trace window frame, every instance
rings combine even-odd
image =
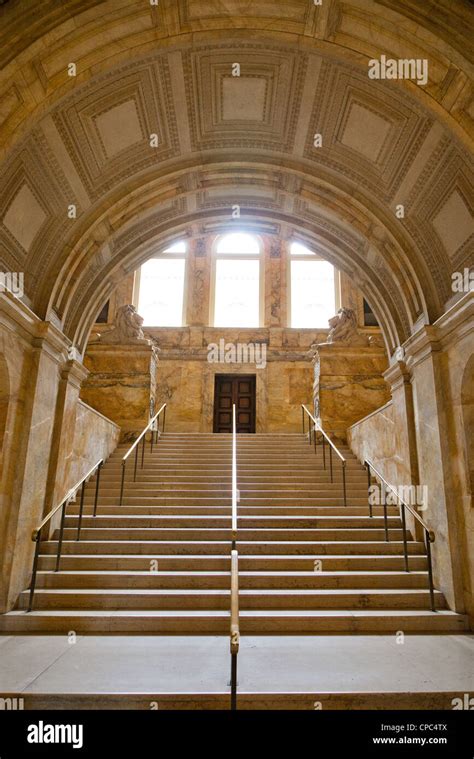
[[[265,274],[264,248],[262,239],[257,233],[235,230],[221,233],[214,238],[211,248],[211,271],[209,301],[209,323],[210,327],[218,329],[255,329],[264,327],[264,308],[265,300],[264,296]],[[216,294],[216,283],[217,261],[220,260],[251,260],[259,262],[259,299],[258,308],[259,312],[258,325],[251,327],[223,327],[216,324],[215,316]],[[249,235],[255,239],[258,245],[259,250],[258,254],[226,253],[218,253],[217,249],[219,242],[225,237],[235,233]]]
[[[331,264],[334,268],[335,314],[341,307],[341,272],[333,264],[322,256],[311,249],[303,241],[296,239],[292,239],[288,247],[287,262],[287,327],[291,329],[298,329],[296,330],[307,329],[316,330],[329,329],[329,326],[325,327],[312,326],[308,327],[300,327],[292,325],[292,261],[323,261]],[[291,254],[291,247],[293,243],[297,243],[303,246],[309,250],[312,254]]]
[[[188,288],[189,266],[189,256],[188,241],[184,240],[186,247],[186,251],[171,253],[167,252],[172,246],[182,240],[176,240],[165,248],[146,259],[135,271],[132,301],[135,307],[139,312],[139,303],[142,268],[148,261],[156,259],[184,260],[183,289],[181,324],[172,326],[161,325],[157,324],[153,325],[143,325],[149,329],[175,329],[188,326],[186,317],[187,311]]]

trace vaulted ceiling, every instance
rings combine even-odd
[[[240,205],[241,226],[287,236],[297,233],[355,279],[376,311],[391,349],[408,337],[416,324],[437,318],[451,298],[451,273],[474,263],[472,140],[473,132],[471,4],[466,0],[326,0],[319,6],[308,0],[160,0],[156,6],[145,0],[43,0],[36,16],[25,0],[11,0],[0,8],[1,49],[0,102],[1,125],[0,262],[5,270],[25,272],[28,303],[43,318],[54,318],[81,349],[98,310],[121,278],[149,256],[155,247],[182,235],[202,235],[233,224],[232,207]],[[384,54],[396,58],[421,58],[429,61],[429,80],[425,87],[410,81],[377,81],[368,78],[368,60]],[[232,76],[233,63],[240,63],[240,77]],[[322,134],[322,147],[315,147],[314,134]],[[67,214],[71,204],[77,207],[76,219]],[[404,219],[395,214],[398,205],[404,205]],[[76,77],[67,74],[70,63],[76,66]]]

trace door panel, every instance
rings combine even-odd
[[[232,433],[232,405],[236,404],[236,423],[237,433],[255,433],[256,407],[256,375],[216,375],[215,380],[214,423],[214,432],[221,433]]]

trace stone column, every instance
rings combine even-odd
[[[68,490],[70,465],[73,454],[73,448],[77,408],[77,404],[82,383],[87,377],[89,373],[85,366],[74,358],[66,362],[61,369],[56,409],[50,461],[49,466],[46,499],[46,507],[47,511],[55,506]]]
[[[23,303],[12,296],[4,295],[0,301],[0,350],[6,357],[10,378],[10,399],[8,413],[8,446],[4,450],[0,494],[0,553],[2,560],[0,579],[0,610],[4,611],[12,607],[20,593],[28,584],[31,571],[34,548],[31,535],[44,513],[49,463],[61,366],[66,359],[69,340],[51,323],[40,321]]]
[[[197,326],[204,327],[208,325],[209,321],[210,295],[211,267],[211,257],[209,247],[209,237],[193,238],[189,243],[187,266],[186,289],[186,325],[191,326]]]
[[[285,290],[286,286],[286,241],[275,238],[266,239],[266,244],[263,257],[265,290],[264,325],[273,328],[280,328],[285,326],[286,322],[286,294]]]
[[[444,593],[451,608],[460,611],[464,610],[462,583],[462,559],[459,547],[461,543],[453,478],[452,462],[456,455],[454,443],[449,433],[451,410],[446,401],[447,391],[443,366],[445,357],[440,343],[437,339],[437,329],[432,326],[425,326],[405,343],[407,362],[413,377],[413,395],[420,484],[428,486],[428,507],[423,513],[423,517],[436,534],[436,539],[432,547],[434,564],[435,584]]]
[[[383,376],[390,386],[392,398],[392,428],[384,430],[386,435],[390,434],[393,438],[391,447],[397,454],[383,461],[382,473],[392,486],[407,486],[420,484],[419,477],[418,458],[411,372],[403,361],[397,361],[384,372]],[[408,513],[407,518],[407,525],[413,535],[423,540],[423,531],[417,520]]]

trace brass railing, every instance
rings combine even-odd
[[[141,469],[144,465],[146,434],[151,431],[150,446],[150,452],[153,453],[153,445],[157,443],[159,436],[165,430],[166,412],[166,408],[167,404],[165,402],[161,407],[157,413],[151,418],[148,424],[136,439],[122,459],[122,470],[120,492],[119,505],[122,505],[124,492],[126,467],[127,461],[132,452],[135,451],[134,471],[133,480],[135,483],[137,474],[139,445],[141,441],[142,444],[141,457]],[[162,430],[159,429],[159,418],[163,412],[163,417]],[[156,421],[156,429],[154,426]]]
[[[62,508],[56,557],[55,572],[59,571],[63,539],[64,525],[67,505],[81,487],[81,491],[76,540],[80,540],[84,503],[85,486],[88,479],[97,471],[97,476],[94,500],[93,516],[96,517],[100,480],[100,474],[104,459],[100,459],[83,477],[83,478],[72,487],[58,505],[51,510],[43,519],[37,528],[32,532],[32,539],[35,544],[35,549],[29,599],[28,612],[32,611],[35,591],[37,571],[42,530],[50,521],[57,512]]]
[[[366,459],[364,463],[368,473],[369,515],[373,517],[371,497],[371,490],[372,474],[396,497],[402,521],[403,541],[404,553],[405,571],[409,573],[409,559],[407,539],[406,516],[407,509],[423,528],[424,534],[424,540],[427,558],[430,600],[430,605],[432,612],[436,611],[435,605],[431,549],[431,545],[435,540],[435,534],[421,517],[419,513],[402,499],[396,489],[386,481],[382,474],[378,471],[370,460]],[[384,516],[385,538],[389,543],[389,533],[386,498],[384,493],[383,502]]]
[[[346,460],[333,442],[304,404],[302,404],[302,422],[303,434],[306,434],[305,423],[305,415],[308,415],[309,441],[309,445],[314,444],[315,454],[317,451],[317,434],[320,433],[322,437],[322,448],[323,466],[326,471],[326,444],[328,445],[329,455],[329,460],[330,480],[332,484],[334,480],[333,469],[333,452],[340,459],[342,471],[343,504],[347,507],[346,478]]]
[[[231,557],[231,585],[230,608],[230,643],[231,665],[231,677],[230,681],[231,689],[231,710],[237,710],[237,662],[240,640],[239,617],[239,590],[238,567],[238,551],[236,547],[237,535],[237,505],[238,501],[237,478],[236,428],[236,409],[234,403],[233,407],[232,442],[232,521],[231,538],[232,542]]]

